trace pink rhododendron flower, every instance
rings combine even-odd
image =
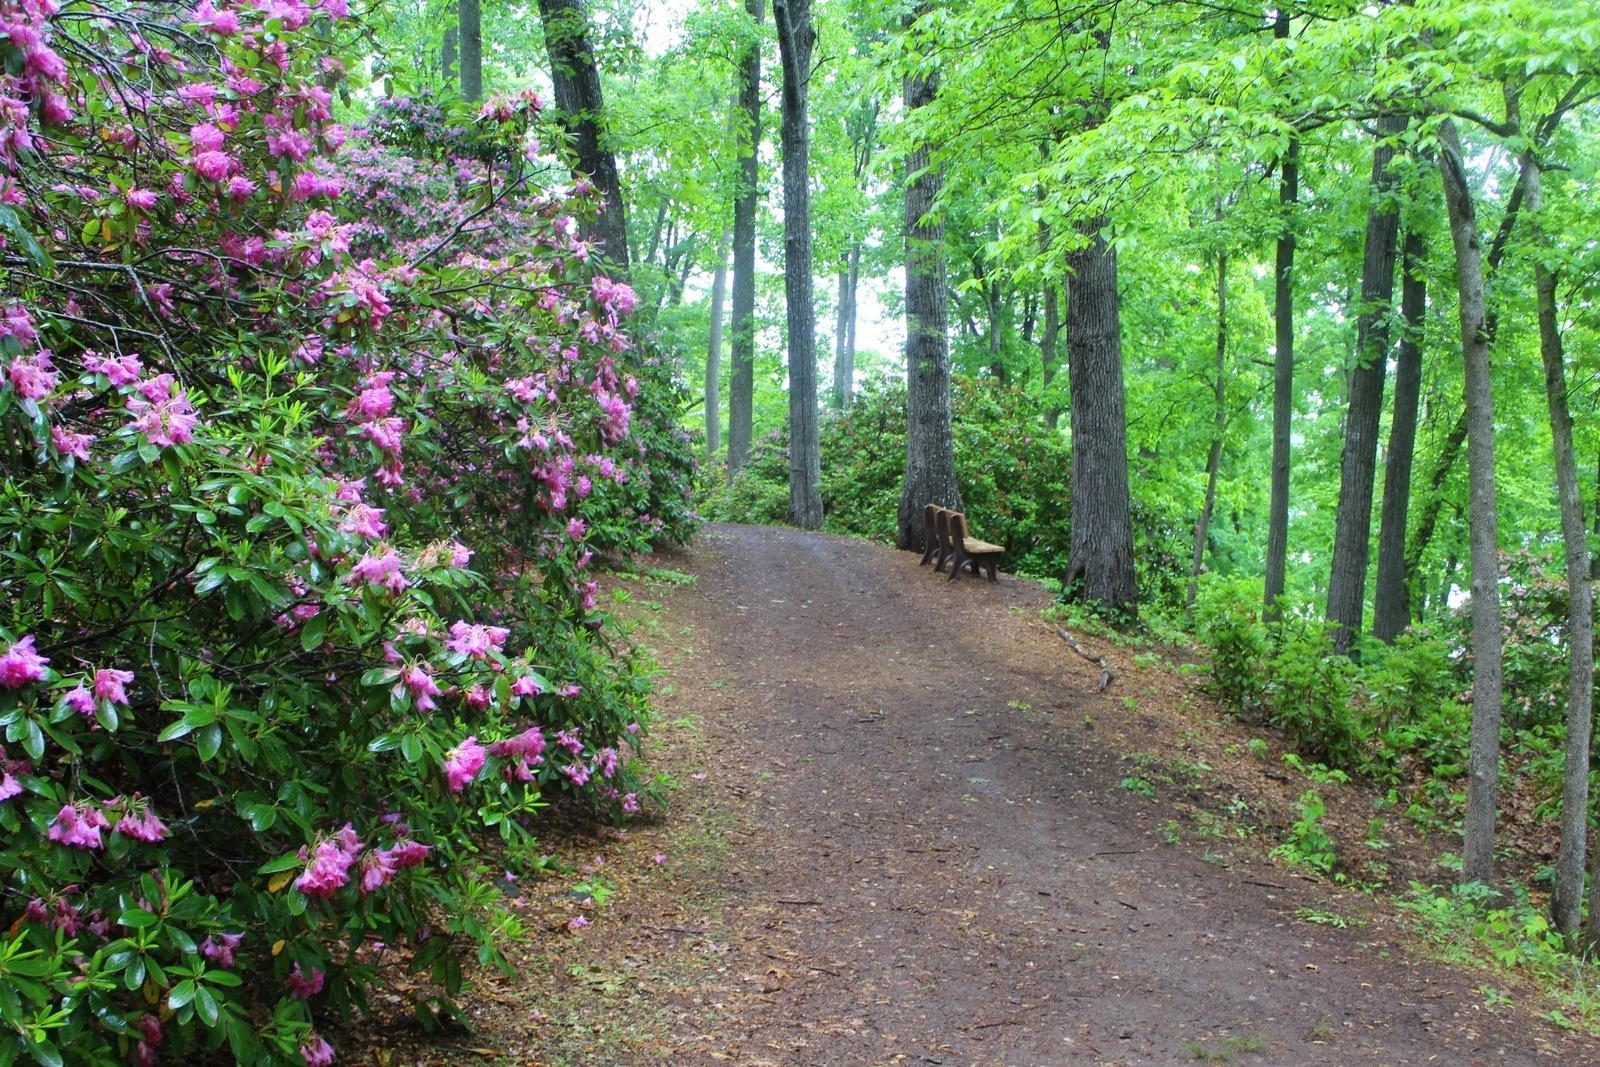
[[[514,695],[521,697],[530,697],[535,696],[542,692],[542,688],[536,678],[532,675],[520,675],[512,682],[511,691]]]
[[[459,794],[466,785],[474,779],[484,764],[488,751],[479,744],[475,736],[468,736],[458,746],[447,753],[444,762],[444,773],[449,791],[453,794]]]
[[[84,716],[91,717],[95,714],[96,708],[95,699],[87,687],[81,683],[63,697],[63,704]]]
[[[582,763],[571,763],[561,768],[561,772],[571,781],[574,786],[583,786],[590,780],[591,774],[590,769]]]
[[[305,869],[295,881],[294,887],[310,897],[328,899],[334,896],[349,880],[349,869],[353,861],[353,855],[337,840],[326,840],[317,845]]]
[[[77,806],[68,804],[61,808],[47,830],[46,838],[59,844],[89,850],[102,849],[101,830],[109,828],[109,824],[99,807],[94,805]]]
[[[437,709],[437,704],[433,698],[441,695],[441,690],[425,666],[413,664],[402,669],[399,681],[409,693],[414,707],[419,711],[427,711]]]
[[[102,668],[95,671],[92,683],[93,691],[96,698],[113,704],[128,705],[128,699],[124,686],[134,678],[133,672],[106,668]]]
[[[450,629],[451,638],[445,642],[445,647],[450,651],[477,659],[487,659],[491,652],[500,652],[510,633],[507,628],[468,623],[463,620],[453,623]]]
[[[492,701],[491,693],[486,687],[480,684],[475,684],[467,690],[464,700],[467,705],[476,710],[482,710],[488,708]]]
[[[475,552],[458,542],[452,541],[451,546],[450,565],[456,569],[465,569]]]
[[[83,362],[86,369],[92,373],[106,375],[114,388],[131,384],[136,381],[143,372],[142,362],[136,353],[132,353],[111,357],[93,352],[86,352],[83,357]]]
[[[80,462],[88,462],[91,457],[89,449],[97,439],[94,435],[70,432],[60,425],[52,425],[51,430],[51,442],[57,453],[64,457],[70,457]]]
[[[136,1050],[140,1067],[153,1067],[157,1062],[157,1050],[163,1041],[164,1035],[159,1018],[152,1014],[146,1013],[139,1020],[140,1039],[136,1046]]]
[[[568,928],[575,931],[590,925],[590,921],[586,916],[578,915],[569,920],[567,924]]]
[[[117,833],[148,843],[158,843],[167,837],[167,828],[146,803],[140,803],[137,808],[124,814],[114,828]]]
[[[230,36],[239,32],[241,25],[239,15],[234,10],[217,10],[209,0],[202,0],[194,13],[194,21],[205,27],[213,33],[222,36]]]
[[[300,1046],[299,1051],[306,1063],[307,1067],[331,1067],[336,1058],[335,1051],[325,1038],[319,1035],[313,1035],[312,1039],[305,1045]]]
[[[243,933],[225,933],[220,934],[220,940],[216,937],[208,936],[200,947],[200,953],[204,958],[220,967],[232,967],[235,963],[235,954],[244,937]]]
[[[228,154],[218,151],[203,151],[196,154],[193,161],[194,170],[198,176],[208,181],[220,182],[228,178],[236,166],[236,161]]]
[[[368,552],[351,569],[346,579],[350,581],[365,581],[382,587],[392,594],[397,594],[412,585],[401,571],[402,561],[396,549],[389,547],[380,552]]]
[[[623,797],[621,804],[622,812],[629,814],[636,814],[640,809],[640,802],[637,794],[630,792]]]
[[[12,774],[2,758],[0,758],[0,803],[22,794],[23,786]]]
[[[30,634],[12,644],[0,658],[0,687],[14,689],[43,680],[49,660],[35,652],[35,639]]]
[[[431,846],[408,839],[394,845],[392,852],[397,868],[406,868],[418,866],[425,862],[428,855],[431,851]]]
[[[128,410],[135,415],[133,424],[153,444],[163,447],[189,443],[198,419],[185,391],[172,382],[170,375],[163,375],[142,384],[137,395],[130,396],[127,402]]]
[[[324,988],[326,974],[314,966],[309,977],[304,974],[299,963],[295,963],[292,968],[284,983],[291,997],[304,1000],[309,999]]]
[[[147,211],[155,207],[158,200],[158,194],[151,190],[132,187],[124,195],[124,200],[130,206],[143,211]]]
[[[8,377],[16,393],[25,399],[37,401],[46,398],[59,382],[59,375],[55,370],[49,353],[43,350],[36,353],[17,357],[9,366]]]
[[[362,857],[360,871],[359,889],[362,894],[369,894],[386,884],[393,876],[397,868],[397,863],[392,851],[385,849],[370,850]]]
[[[555,743],[574,755],[582,754],[583,744],[580,736],[582,727],[574,727],[560,731],[556,734]]]

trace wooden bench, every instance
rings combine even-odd
[[[997,562],[1006,549],[971,537],[964,514],[931,504],[924,508],[926,548],[919,565],[924,564],[937,557],[935,572],[942,572],[946,561],[952,562],[949,580],[953,581],[958,577],[963,566],[968,566],[974,575],[980,574],[980,565],[991,582],[995,582]]]

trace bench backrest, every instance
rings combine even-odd
[[[935,510],[935,531],[941,553],[947,554],[953,551],[953,544],[950,537],[949,526],[949,517],[954,513],[939,505]]]
[[[933,549],[937,544],[936,517],[937,505],[929,504],[925,506],[923,514],[925,531],[925,549]]]
[[[950,512],[948,520],[949,537],[953,548],[960,552],[965,553],[964,542],[968,534],[964,513]]]

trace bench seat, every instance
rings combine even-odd
[[[986,542],[969,538],[964,538],[963,543],[964,554],[969,556],[990,555],[997,555],[1002,554],[1006,551],[1003,547],[994,545]]]

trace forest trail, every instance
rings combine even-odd
[[[1229,1060],[1275,1064],[1600,1062],[1600,1047],[1535,1022],[1485,1012],[1472,976],[1417,958],[1370,929],[1339,929],[1296,921],[1295,910],[1319,898],[1317,886],[1279,868],[1237,860],[1226,870],[1160,835],[1161,807],[1120,788],[1118,764],[1079,727],[1116,697],[1093,692],[1097,675],[1037,619],[1047,594],[1029,582],[945,581],[906,553],[854,540],[779,528],[707,527],[693,547],[666,562],[695,573],[698,582],[669,592],[661,615],[692,649],[669,665],[662,713],[702,719],[707,777],[684,785],[704,792],[692,817],[732,819],[731,843],[714,875],[718,909],[705,932],[725,955],[703,987],[676,1010],[674,1059],[710,1063],[1150,1064]]]
[[[598,869],[624,887],[578,937],[537,938],[522,978],[494,978],[477,1008],[472,1052],[515,1064],[1027,1065],[1600,1063],[1600,1042],[1538,1021],[1528,1007],[1486,1006],[1485,976],[1421,958],[1407,933],[1377,916],[1339,929],[1304,917],[1351,903],[1330,885],[1233,849],[1226,857],[1162,831],[1175,811],[1164,790],[1152,799],[1123,788],[1125,753],[1102,738],[1117,717],[1133,722],[1135,745],[1162,746],[1154,721],[1119,704],[1136,682],[1125,667],[1108,693],[1096,693],[1099,669],[1074,655],[1038,617],[1049,596],[1024,580],[947,582],[912,555],[861,541],[782,528],[710,526],[690,546],[657,559],[695,581],[651,586],[654,636],[646,639],[662,658],[660,744],[649,757],[681,782],[664,821],[618,834]],[[542,907],[572,908],[563,891]]]

